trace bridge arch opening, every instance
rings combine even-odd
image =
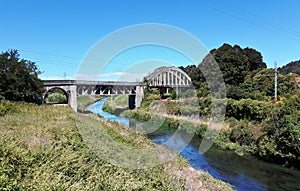
[[[58,87],[54,87],[46,91],[44,98],[44,103],[49,104],[68,104],[69,102],[69,98],[68,93],[63,89]]]

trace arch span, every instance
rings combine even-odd
[[[158,68],[152,73],[147,76],[146,77],[147,80],[150,86],[154,87],[188,87],[192,85],[192,83],[191,79],[185,72],[178,68],[173,66],[171,67],[167,67],[163,66],[163,67]]]
[[[48,80],[49,81],[44,81],[44,87],[45,91],[43,95],[43,100],[45,100],[47,92],[48,92],[52,89],[62,89],[65,94],[67,98],[67,102],[71,107],[74,111],[77,111],[77,103],[76,88],[76,84],[69,82],[71,83],[66,83],[65,81],[55,80],[52,81]]]

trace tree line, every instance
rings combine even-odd
[[[223,143],[235,143],[239,145],[249,152],[264,160],[281,164],[290,167],[294,167],[300,169],[298,162],[300,158],[300,91],[298,85],[292,81],[299,75],[300,61],[292,62],[278,70],[278,102],[274,103],[274,69],[267,67],[263,60],[262,54],[256,50],[251,48],[242,48],[237,45],[232,46],[224,43],[221,47],[211,50],[209,55],[197,66],[191,65],[184,67],[179,67],[191,77],[198,98],[200,109],[200,115],[209,115],[211,102],[210,89],[209,85],[206,81],[203,72],[207,72],[206,67],[211,61],[211,57],[215,60],[223,75],[223,78],[226,85],[226,98],[227,96],[226,117],[227,121],[230,125],[230,129],[222,133],[221,139]]]

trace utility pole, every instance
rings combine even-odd
[[[274,89],[275,93],[274,91],[274,102],[276,103],[278,101],[277,96],[277,86],[278,86],[277,82],[278,84],[277,79],[277,61],[275,61],[274,64],[274,83],[275,81],[274,85],[275,83]]]

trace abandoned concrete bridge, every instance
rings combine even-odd
[[[147,84],[149,87],[162,88],[167,90],[172,89],[178,90],[190,87],[192,85],[191,78],[183,71],[176,67],[159,67],[152,73],[146,76],[145,77],[143,82],[129,82],[107,81],[95,81],[73,80],[43,80],[45,91],[43,97],[44,99],[48,91],[54,88],[58,88],[62,90],[67,97],[68,104],[72,107],[73,110],[77,111],[77,96],[90,95],[90,96],[99,95],[107,96],[120,95],[129,95],[129,108],[133,109],[140,106],[142,100],[144,95],[144,88]]]

